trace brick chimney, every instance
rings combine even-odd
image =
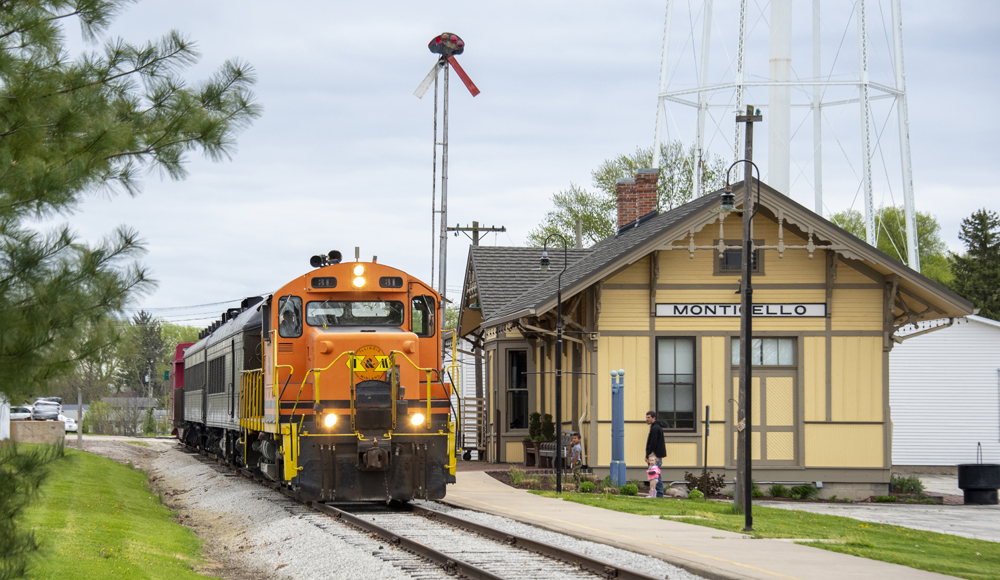
[[[616,183],[617,205],[617,225],[619,229],[628,224],[633,222],[646,215],[656,211],[657,205],[657,191],[658,169],[638,169],[635,179],[618,179]]]

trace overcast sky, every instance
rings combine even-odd
[[[208,77],[226,58],[250,61],[259,77],[255,92],[264,114],[238,138],[238,149],[230,162],[213,163],[195,155],[188,160],[189,177],[180,182],[149,175],[140,197],[92,198],[67,218],[86,239],[97,239],[122,223],[139,229],[150,251],[143,260],[159,281],[159,289],[136,304],[180,323],[199,325],[217,316],[220,306],[194,307],[269,292],[308,270],[309,256],[337,248],[353,259],[354,248],[429,281],[431,260],[432,93],[419,100],[412,93],[434,63],[427,41],[445,30],[462,35],[468,47],[458,60],[483,92],[474,99],[452,75],[448,223],[505,225],[508,233],[485,237],[484,244],[520,245],[550,206],[549,196],[572,183],[590,186],[590,172],[605,159],[652,144],[666,2],[342,2],[295,2],[144,0],[121,14],[108,33],[139,44],[177,29],[196,42],[203,58],[185,74],[191,82]],[[996,166],[1000,117],[993,111],[1000,86],[1000,2],[902,0],[916,208],[937,216],[950,249],[961,250],[957,235],[960,220],[981,207],[998,209]],[[863,205],[856,199],[857,179],[836,163],[860,163],[851,152],[824,164],[827,213]],[[853,34],[850,0],[824,0],[824,32],[836,46],[843,34]],[[724,27],[738,9],[737,0],[716,0],[718,50],[723,75],[736,42]],[[453,297],[462,283],[469,240],[449,237],[448,284]],[[811,167],[793,179],[792,197],[812,208]],[[691,142],[681,110],[671,110],[672,137]],[[857,105],[842,117],[831,117],[831,129],[858,126]],[[877,193],[876,204],[902,203],[899,189]],[[850,149],[851,131],[844,129],[843,144],[824,142],[824,152]],[[766,27],[767,5],[760,1],[749,21]],[[795,1],[793,10],[808,23],[811,2]],[[678,56],[691,26],[674,29]],[[888,14],[889,0],[869,0],[870,10]],[[798,76],[808,76],[812,64],[792,58]],[[766,49],[749,60],[767,70]],[[871,35],[885,39],[885,25],[879,20]],[[701,2],[677,2],[680,15]],[[714,146],[732,141],[729,128]],[[844,62],[857,67],[856,48]],[[67,32],[74,46],[79,45],[75,28]],[[894,114],[883,117],[894,132]]]

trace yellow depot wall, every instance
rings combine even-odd
[[[701,342],[702,352],[702,364],[701,375],[702,395],[701,400],[703,405],[711,405],[713,419],[723,419],[725,415],[725,372],[727,367],[726,360],[726,339],[722,337],[704,337]]]
[[[831,326],[833,330],[869,330],[882,331],[883,292],[879,289],[834,289],[833,293]]]
[[[822,337],[805,337],[803,358],[804,364],[804,421],[826,421],[826,358],[825,345],[826,339]]]
[[[716,423],[713,419],[712,427],[708,441],[708,466],[723,466],[725,461],[725,433],[730,431],[724,423]]]
[[[649,284],[649,258],[642,258],[635,263],[616,274],[606,280],[607,284]]]
[[[640,467],[645,464],[644,457],[646,439],[650,428],[644,423],[625,423],[625,460],[627,465]],[[598,428],[598,441],[597,464],[603,466],[609,465],[612,457],[611,428],[611,423],[599,423]]]
[[[598,420],[603,421],[611,421],[611,404],[610,371],[621,369],[626,370],[625,381],[624,413],[626,421],[644,421],[649,405],[652,380],[650,376],[650,345],[648,337],[614,337],[600,336],[598,343],[598,366],[597,370],[598,390]]]
[[[805,429],[805,459],[806,467],[834,467],[879,468],[883,467],[883,425],[806,424]]]
[[[650,314],[649,291],[641,289],[631,290],[625,290],[605,289],[602,293],[601,302],[601,312],[598,322],[599,330],[648,330]]]
[[[752,432],[751,453],[753,460],[761,460],[761,447],[760,432],[755,431]],[[733,441],[733,459],[736,460],[737,456],[737,449],[738,435],[735,431],[732,433]]]
[[[811,260],[806,250],[786,250],[780,259],[777,250],[766,250],[764,260],[764,276],[753,276],[758,283],[824,283],[826,275],[825,268],[825,255],[823,251],[815,251]],[[778,245],[778,226],[776,222],[759,218],[754,220],[753,238],[764,239],[765,245]],[[783,239],[786,245],[805,245],[807,240],[791,233],[785,223]],[[741,228],[734,228],[735,236],[731,236],[727,228],[726,236],[730,239],[742,237]]]
[[[678,467],[694,467],[699,466],[698,447],[697,443],[666,443],[666,449],[667,455],[662,464],[663,466]]]
[[[881,337],[833,337],[831,357],[831,417],[833,421],[882,421],[883,394],[882,360],[883,355]]]
[[[507,463],[520,463],[524,461],[524,451],[523,444],[520,441],[516,442],[505,442],[505,459]]]

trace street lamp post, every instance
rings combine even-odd
[[[753,531],[752,504],[752,329],[753,291],[751,281],[754,253],[754,247],[751,232],[752,220],[759,206],[760,190],[760,169],[749,159],[735,161],[727,170],[725,187],[721,200],[721,211],[726,212],[736,211],[735,200],[729,180],[730,171],[738,164],[745,163],[757,171],[757,202],[752,204],[751,187],[753,180],[752,171],[745,171],[744,187],[742,245],[741,313],[740,336],[740,401],[744,403],[744,474],[742,483],[744,494],[745,531]]]
[[[562,450],[561,446],[562,414],[561,410],[562,396],[562,349],[561,288],[561,278],[568,265],[567,240],[561,234],[551,234],[544,240],[543,251],[540,261],[540,270],[546,273],[549,269],[550,261],[547,251],[547,243],[553,238],[557,238],[562,241],[564,253],[564,264],[558,275],[557,284],[557,313],[556,336],[556,347],[555,356],[556,360],[555,383],[555,412],[556,434],[555,455],[556,489],[557,493],[562,493]]]

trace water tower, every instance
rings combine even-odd
[[[877,205],[904,205],[906,248],[897,248],[900,259],[919,272],[904,66],[900,0],[774,0],[758,3],[745,0],[707,0],[684,2],[667,0],[656,121],[654,161],[659,162],[659,145],[664,138],[694,144],[696,167],[716,155],[727,161],[742,158],[741,126],[735,122],[735,114],[750,103],[762,110],[766,130],[756,134],[756,150],[768,153],[754,156],[767,183],[826,217],[843,210],[863,208],[868,243],[875,246],[879,226],[875,209]],[[700,175],[696,172],[695,196],[703,194]]]

